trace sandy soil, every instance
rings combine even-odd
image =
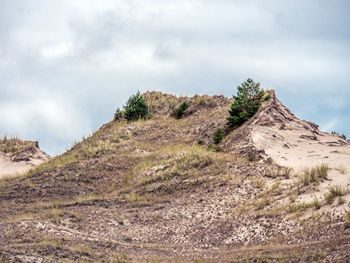
[[[17,173],[22,173],[30,169],[30,167],[32,166],[25,162],[12,162],[9,157],[2,155],[0,155],[0,177],[6,176],[9,175],[13,175]]]
[[[44,162],[48,160],[49,156],[38,148],[37,147],[33,147],[25,150],[13,156],[7,155],[9,154],[0,153],[0,177],[11,175],[15,175],[19,173],[23,173],[27,171],[31,168]]]

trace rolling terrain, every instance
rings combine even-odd
[[[221,96],[210,96],[178,97],[158,92],[148,92],[143,95],[149,106],[151,118],[134,122],[114,120],[104,125],[91,136],[73,146],[70,150],[35,167],[24,175],[0,179],[0,262],[218,262],[350,262],[350,172],[350,143],[336,134],[332,135],[319,130],[317,125],[297,118],[277,99],[274,91],[269,91],[271,98],[264,103],[254,117],[235,130],[228,129],[226,125],[231,99]],[[189,107],[180,119],[173,118],[174,111],[182,101],[187,101]],[[226,135],[223,141],[215,146],[213,142],[213,134],[218,127],[224,129]]]

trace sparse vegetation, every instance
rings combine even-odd
[[[340,136],[342,139],[347,140],[347,136],[345,134],[341,134],[341,135],[337,132],[336,131],[332,131],[331,134]]]
[[[328,178],[328,165],[323,165],[311,168],[301,174],[312,187],[306,187],[291,168],[279,166],[276,162],[251,162],[233,147],[235,132],[218,148],[213,137],[216,128],[223,125],[230,101],[222,97],[198,96],[194,98],[185,98],[190,105],[191,116],[185,111],[186,118],[175,120],[174,111],[184,99],[155,93],[144,96],[154,119],[143,122],[111,121],[91,136],[74,145],[72,149],[33,169],[27,175],[0,179],[1,214],[0,251],[7,261],[9,255],[25,255],[29,261],[68,262],[188,262],[286,262],[293,261],[310,262],[322,258],[333,261],[339,253],[348,254],[348,231],[343,226],[350,227],[350,215],[344,215],[344,226],[339,224],[339,218],[333,221],[325,214],[340,207],[327,207],[322,191],[324,186],[316,187],[316,183]],[[348,201],[347,190],[344,185],[340,192],[335,190],[330,191],[336,205]],[[259,152],[252,150],[251,160],[260,160]],[[334,243],[338,241],[328,257],[328,243]],[[213,258],[195,259],[212,254]],[[332,166],[333,170],[342,171],[341,167]],[[324,249],[325,256],[317,249]],[[173,260],[172,255],[180,257]],[[298,192],[306,195],[297,196]],[[264,94],[262,101],[268,96]],[[344,238],[340,237],[344,231]]]
[[[265,101],[267,101],[271,99],[271,95],[270,94],[266,94],[263,99]]]
[[[269,205],[270,204],[270,200],[267,198],[262,198],[262,199],[254,201],[253,205],[257,208],[255,209],[262,209]]]
[[[347,172],[347,168],[343,165],[342,164],[338,166],[337,169],[341,174],[346,174]]]
[[[230,115],[228,119],[228,125],[233,128],[239,126],[251,118],[257,111],[259,109],[264,92],[260,87],[260,83],[255,83],[252,79],[248,78],[247,80],[237,87],[237,95],[232,97],[234,97],[234,101],[231,105],[229,112]]]
[[[343,219],[346,227],[349,228],[350,226],[350,212],[347,212],[343,215]]]
[[[121,119],[122,117],[122,112],[119,107],[116,109],[116,111],[114,115],[114,119],[117,120]]]
[[[189,108],[189,104],[185,101],[183,101],[183,103],[182,101],[176,110],[175,113],[175,117],[176,119],[180,119],[184,114],[187,109]]]
[[[266,181],[262,179],[258,178],[258,179],[252,181],[253,185],[257,188],[259,189],[263,189],[265,187],[266,183]]]
[[[303,174],[299,177],[299,181],[300,181],[302,185],[307,186],[313,183],[314,183],[318,184],[320,180],[321,181],[328,179],[328,175],[329,167],[327,164],[322,164],[312,168],[308,168],[304,169]]]
[[[8,139],[5,135],[3,139],[0,138],[0,152],[2,152],[6,154],[8,153],[12,155],[31,147],[34,147],[36,144],[36,142],[30,141],[26,141],[22,140],[17,137],[9,138]]]
[[[216,129],[215,134],[214,132],[213,140],[215,144],[219,144],[224,138],[224,133],[222,129],[221,128],[217,128],[219,129]]]
[[[317,197],[315,196],[313,201],[312,204],[315,208],[316,210],[320,209],[321,206],[319,201]]]
[[[329,190],[325,195],[325,199],[328,205],[333,203],[335,198],[337,197],[341,197],[343,194],[343,190],[341,186],[332,186]]]
[[[301,203],[293,203],[288,205],[288,212],[291,213],[302,212],[309,208],[310,206],[310,204],[303,202]],[[312,203],[311,205],[313,205]]]
[[[272,167],[268,169],[265,170],[265,176],[275,178],[279,177],[283,177],[287,179],[289,179],[293,171],[293,169],[289,167],[285,167],[277,166],[276,167]]]
[[[128,100],[124,107],[124,118],[128,121],[133,121],[141,119],[145,119],[149,116],[148,106],[145,100],[142,95],[138,91],[136,94],[131,96]]]

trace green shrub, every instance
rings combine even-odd
[[[215,144],[219,144],[223,139],[224,137],[224,133],[222,129],[221,128],[217,128],[219,129],[216,129],[215,134],[214,132],[213,140]]]
[[[264,98],[263,100],[265,101],[269,101],[267,100],[271,99],[271,95],[269,94],[267,94]]]
[[[141,119],[145,119],[147,118],[149,114],[148,110],[148,106],[145,100],[142,95],[138,91],[136,94],[131,96],[128,100],[126,104],[123,108],[124,108],[124,116],[127,121],[133,121]]]
[[[180,119],[183,115],[186,110],[187,108],[188,110],[189,104],[185,101],[183,101],[183,103],[182,101],[176,110],[175,113],[175,118]]]
[[[196,143],[199,145],[203,145],[203,141],[201,140],[200,140]]]
[[[345,140],[347,140],[347,138],[345,134],[341,134],[343,135],[339,136]]]
[[[231,127],[235,127],[239,126],[248,120],[257,112],[261,105],[261,101],[264,94],[264,90],[260,89],[260,83],[255,83],[252,79],[248,78],[247,80],[237,87],[237,96],[233,96],[234,100],[235,99],[230,108],[229,111],[230,116],[229,116],[227,124]]]
[[[115,120],[119,120],[122,116],[122,112],[119,107],[116,109],[115,115],[114,113],[114,118]]]

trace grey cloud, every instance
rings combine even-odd
[[[138,90],[160,90],[177,94],[216,93],[232,96],[237,85],[249,76],[263,83],[264,88],[275,88],[282,101],[301,118],[320,123],[322,127],[349,133],[350,109],[346,102],[350,99],[348,87],[349,79],[349,18],[347,12],[349,5],[346,1],[230,1],[226,0],[216,1],[203,0],[179,1],[142,0],[124,1],[22,1],[5,1],[0,14],[0,135],[16,134],[29,139],[39,139],[43,148],[51,153],[59,153],[112,118],[115,108],[122,105],[131,94]]]

